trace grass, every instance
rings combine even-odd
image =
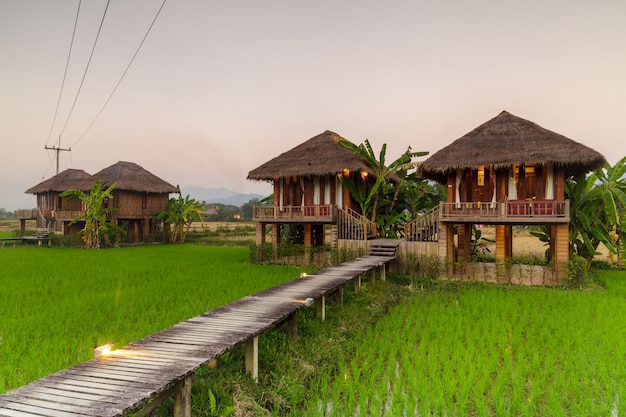
[[[462,416],[601,415],[626,415],[626,272],[596,270],[597,282],[581,291],[411,279],[389,274],[388,282],[365,283],[357,295],[347,286],[344,305],[337,305],[331,296],[327,301],[327,321],[319,322],[314,308],[301,310],[298,320],[298,341],[289,340],[284,330],[262,335],[259,348],[260,376],[257,384],[245,374],[244,348],[223,355],[217,368],[199,370],[193,388],[193,414],[200,416],[224,415],[251,416],[345,416],[458,415]],[[297,270],[286,266],[248,265],[248,249],[188,245],[140,247],[98,251],[42,248],[5,248],[1,250],[0,297],[0,388],[18,385],[52,371],[43,369],[51,364],[58,370],[91,357],[93,346],[112,341],[121,345],[239,297],[297,276]],[[155,414],[168,415],[165,408]]]
[[[299,341],[288,341],[284,332],[276,332],[261,338],[261,371],[259,384],[251,383],[241,371],[243,352],[232,352],[234,356],[214,370],[204,370],[197,379],[204,389],[219,392],[224,406],[238,405],[238,415],[358,416],[447,415],[453,416],[622,415],[626,412],[626,278],[625,272],[603,271],[598,273],[600,284],[584,291],[501,286],[479,283],[438,282],[426,283],[424,291],[397,276],[395,283],[366,284],[363,293],[347,292],[345,306],[330,305],[327,322],[321,324],[310,310],[302,311],[299,320]],[[200,389],[194,397],[203,398]]]
[[[147,246],[95,251],[75,249],[27,247],[0,248],[0,378],[0,392],[23,385],[33,380],[92,358],[94,347],[107,343],[114,343],[119,347],[223,304],[297,277],[302,269],[286,266],[261,266],[248,264],[249,248],[233,248],[186,245],[182,246]]]

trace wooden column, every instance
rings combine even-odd
[[[504,259],[512,257],[512,225],[496,225],[496,259]]]
[[[325,296],[321,296],[317,301],[317,314],[319,318],[320,316],[321,321],[325,321]]]
[[[463,258],[465,261],[469,261],[471,253],[471,224],[457,224],[458,242],[458,258]]]
[[[445,222],[440,222],[439,238],[438,243],[438,256],[440,261],[447,262],[448,266],[447,274],[452,274],[452,267],[454,259],[454,233],[453,224]]]
[[[279,223],[273,223],[272,226],[272,243],[275,247],[280,245],[280,232],[281,224]]]
[[[386,281],[386,267],[385,263],[381,263],[380,268],[380,277],[381,281]]]
[[[265,244],[266,238],[266,227],[265,223],[260,222],[256,222],[256,245],[261,245]]]
[[[343,284],[338,287],[337,292],[338,303],[341,305],[343,305],[344,301],[344,284]]]
[[[313,241],[312,234],[312,225],[310,224],[305,224],[304,227],[304,245],[305,247],[309,247],[313,246],[312,241]]]
[[[354,288],[355,293],[358,293],[360,291],[361,285],[361,275],[358,275],[355,279],[355,290]]]
[[[255,336],[246,342],[246,371],[250,374],[252,378],[256,381],[258,380],[258,336]]]
[[[297,322],[298,316],[297,318],[298,312],[296,311],[290,315],[287,323],[288,329],[287,333],[290,339],[295,340],[297,340]]]
[[[174,396],[174,417],[191,417],[191,392],[192,386],[193,374],[192,374],[184,378],[183,383],[181,389],[176,392]]]
[[[566,279],[568,271],[569,253],[569,241],[568,224],[560,224],[552,227],[551,250],[554,256],[552,260],[553,260],[556,282],[552,284],[557,285],[565,279]]]

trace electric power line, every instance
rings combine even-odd
[[[67,59],[64,73],[60,90],[53,119],[45,145],[46,147],[50,140],[51,135],[55,125],[61,100],[63,93],[65,83],[68,69],[73,47],[80,10],[82,0],[79,0],[78,5],[74,26],[71,39],[70,46]]]
[[[108,104],[127,73],[138,54],[140,50],[161,12],[167,0],[163,0],[162,4],[158,10],[147,31],[137,48],[129,63],[125,69],[117,83],[110,94],[102,107],[96,116],[83,133],[70,147],[74,146],[81,141],[98,119]]]
[[[85,79],[99,38],[101,31],[106,15],[110,2],[110,0],[107,0],[107,2],[98,30],[88,61],[75,97],[71,108],[68,116],[63,127],[59,136],[63,134],[67,126],[72,115],[80,93]]]

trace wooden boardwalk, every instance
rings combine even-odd
[[[342,301],[344,285],[353,279],[358,291],[362,275],[380,270],[380,276],[384,279],[385,265],[395,257],[395,253],[375,254],[366,256],[325,269],[241,299],[180,323],[108,354],[38,380],[0,396],[0,417],[50,416],[68,417],[89,416],[122,416],[138,410],[137,416],[146,415],[159,404],[173,396],[175,400],[174,416],[190,416],[190,401],[191,383],[195,372],[227,352],[245,343],[246,349],[246,368],[255,379],[258,374],[258,336],[288,322],[290,335],[296,333],[297,311],[315,299],[322,320],[325,313],[325,296],[336,291]]]

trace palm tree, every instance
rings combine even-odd
[[[98,179],[94,184],[88,194],[80,190],[69,190],[59,194],[62,197],[68,196],[70,201],[76,198],[80,199],[85,205],[85,212],[71,221],[70,226],[80,221],[84,221],[85,225],[82,231],[82,238],[87,248],[94,249],[100,248],[101,240],[101,233],[106,231],[110,225],[107,222],[107,213],[117,208],[105,206],[104,202],[114,198],[112,193],[113,189],[117,186],[117,182],[103,190],[102,180]]]

